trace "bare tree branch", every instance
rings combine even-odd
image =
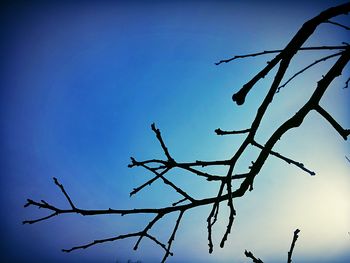
[[[346,156],[345,157],[350,164],[350,159]]]
[[[219,128],[215,130],[215,133],[218,135],[224,135],[239,134],[247,133],[251,130],[249,129],[242,130],[236,131],[224,131]]]
[[[350,27],[344,25],[339,23],[328,20],[329,21],[324,22],[327,23],[332,24],[338,26],[347,30],[350,30]]]
[[[153,123],[151,126],[152,130],[155,132],[156,136],[159,141],[164,152],[164,153],[168,159],[169,162],[173,162],[173,158],[171,157],[165,144],[161,136],[160,130],[156,128],[155,124]]]
[[[327,120],[333,127],[343,138],[345,140],[346,140],[350,133],[350,131],[349,129],[345,129],[341,127],[341,126],[328,112],[324,110],[321,106],[317,105],[315,108],[315,110]]]
[[[296,77],[304,72],[308,69],[321,62],[323,62],[331,58],[338,56],[342,54],[342,52],[340,52],[322,58],[315,61],[307,66],[296,73],[283,84],[280,86],[278,88],[276,92],[277,93],[283,88],[291,81]]]
[[[292,261],[292,255],[295,245],[296,242],[298,238],[298,235],[300,231],[299,229],[296,229],[294,232],[293,238],[290,249],[288,253],[288,261],[286,262],[291,263]]]
[[[167,258],[170,254],[170,250],[173,240],[174,242],[176,232],[177,232],[180,222],[184,213],[184,211],[180,211],[179,216],[176,222],[175,226],[171,235],[168,241],[168,246],[165,254],[162,260],[162,262],[165,262]]]
[[[105,243],[128,238],[133,237],[141,236],[142,232],[137,232],[135,233],[131,233],[114,237],[103,239],[94,240],[93,242],[88,243],[84,245],[76,246],[69,249],[62,249],[63,252],[67,252],[68,253],[74,251],[74,250],[85,249],[92,246],[99,244]],[[165,245],[160,242],[154,237],[148,234],[145,234],[143,235],[153,241],[171,255],[173,255],[173,253],[169,252],[166,247]]]
[[[245,256],[252,259],[254,263],[263,263],[263,262],[260,258],[256,258],[252,253],[252,252],[245,250]]]
[[[316,173],[306,168],[303,163],[298,162],[284,156],[278,153],[271,150],[270,153],[272,155],[276,157],[281,159],[289,164],[292,164],[298,167],[308,173],[312,176]],[[257,147],[261,149],[265,149],[263,148],[265,147],[255,141],[252,141],[252,145]]]
[[[297,242],[298,235],[300,231],[299,229],[296,229],[294,232],[293,238],[290,249],[288,253],[288,255],[287,262],[290,263],[292,262],[291,257],[292,259],[292,254],[295,246],[296,240]],[[245,256],[252,259],[254,263],[263,263],[263,262],[260,258],[256,258],[253,254],[252,252],[245,250]]]
[[[350,76],[345,83],[345,87],[344,85],[343,89],[349,88],[348,87],[350,80]]]
[[[140,186],[135,188],[134,188],[132,192],[130,192],[130,196],[132,196],[139,192],[141,190],[145,187],[152,184],[155,181],[159,178],[161,178],[163,174],[164,174],[170,170],[168,168],[164,170],[160,173],[156,173],[156,176],[146,182]],[[146,169],[151,169],[145,165],[142,165],[142,166],[148,168]]]
[[[215,65],[219,65],[223,63],[228,63],[234,60],[242,58],[254,57],[268,54],[272,54],[279,53],[283,51],[283,49],[279,49],[281,50],[270,50],[254,53],[247,54],[243,55],[236,55],[231,58],[223,60],[219,60],[221,61],[215,63]],[[343,49],[346,47],[344,46],[317,46],[315,47],[302,47],[297,51],[310,51],[329,50],[338,50]]]
[[[237,103],[237,105],[243,105],[246,96],[251,89],[260,79],[265,77],[276,64],[282,60],[280,67],[278,71],[275,76],[275,79],[271,87],[272,91],[274,86],[278,87],[281,80],[285,72],[289,65],[290,60],[297,52],[302,46],[305,42],[314,32],[317,27],[322,23],[338,15],[343,14],[347,14],[349,11],[349,7],[350,3],[345,3],[345,4],[330,8],[322,12],[317,16],[310,20],[304,23],[300,30],[296,33],[292,39],[284,49],[274,59],[270,61],[266,67],[257,74],[248,82],[236,93],[232,97],[233,101]]]

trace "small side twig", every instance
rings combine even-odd
[[[208,241],[209,252],[210,254],[213,252],[213,248],[212,233],[212,228],[215,223],[216,223],[219,210],[220,202],[214,202],[212,208],[212,209],[207,219],[207,223]],[[225,183],[226,182],[222,181],[218,192],[217,197],[218,199],[222,194],[224,189]]]
[[[172,233],[168,241],[168,245],[166,251],[166,252],[161,262],[164,263],[170,254],[170,249],[173,242],[175,238],[175,235],[177,231],[181,220],[184,213],[184,210],[181,210]]]
[[[332,20],[328,20],[324,23],[327,23],[332,24],[338,26],[347,30],[350,30],[350,27],[344,25],[336,22],[330,21]]]
[[[164,215],[164,213],[158,213],[154,218],[154,219],[150,221],[144,229],[144,230],[140,232],[139,238],[136,243],[134,247],[134,250],[137,250],[140,243],[144,236],[146,236],[147,233],[148,235],[148,231],[152,228],[154,224],[160,220]]]
[[[230,211],[228,220],[229,219],[227,227],[225,232],[220,243],[220,247],[223,248],[226,241],[231,231],[233,224],[234,218],[236,214],[236,212],[233,205],[232,194],[232,180],[227,180],[227,184],[226,182],[227,187],[228,201],[227,205],[228,205]]]
[[[350,76],[345,83],[345,87],[344,85],[343,89],[347,89],[349,85],[350,80]]]
[[[252,259],[254,263],[263,263],[263,262],[260,258],[256,258],[253,254],[252,252],[245,250],[244,255],[245,253],[245,256]]]
[[[155,123],[152,123],[151,128],[154,131],[156,135],[156,137],[160,143],[162,148],[164,152],[164,153],[168,159],[169,162],[173,162],[174,161],[172,157],[171,157],[167,148],[162,138],[160,130],[156,128]]]
[[[306,168],[303,163],[298,162],[286,157],[282,155],[277,152],[273,151],[270,151],[270,154],[288,163],[288,164],[292,164],[294,165],[313,176],[315,175],[315,172],[312,171]],[[255,141],[254,140],[250,143],[254,146],[261,149],[262,151],[264,148],[265,147]]]
[[[283,88],[291,81],[299,75],[306,71],[308,69],[321,62],[323,62],[331,58],[341,55],[344,52],[339,52],[334,54],[333,54],[322,58],[315,61],[302,69],[296,73],[280,86],[277,89],[276,93],[279,93],[282,88]]]
[[[316,111],[326,119],[339,134],[340,135],[342,136],[344,140],[347,140],[347,138],[350,134],[350,129],[344,129],[328,112],[321,107],[322,106],[317,105],[315,108]]]
[[[236,55],[231,58],[227,59],[221,60],[220,61],[215,63],[215,65],[219,65],[223,63],[227,63],[237,59],[251,57],[259,56],[269,54],[279,53],[283,51],[284,50],[280,49],[278,50],[270,50],[259,52],[242,55]],[[303,47],[299,49],[299,51],[314,50],[335,50],[344,49],[344,46],[320,46],[316,47]]]
[[[118,240],[126,239],[127,238],[140,236],[143,233],[141,232],[137,232],[135,233],[131,233],[114,237],[103,239],[94,240],[93,242],[88,243],[84,245],[78,246],[73,247],[69,249],[62,249],[62,251],[67,253],[71,252],[75,250],[84,249],[86,249],[90,247],[95,245],[104,243],[108,242],[112,242]],[[153,241],[171,255],[173,255],[173,253],[167,250],[166,246],[154,237],[146,233],[146,234],[143,235]]]
[[[222,130],[219,128],[215,130],[215,133],[218,135],[225,135],[238,134],[242,134],[250,132],[251,129],[240,130],[234,131],[226,131]]]

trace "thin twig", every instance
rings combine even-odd
[[[170,170],[170,168],[168,168],[161,173],[157,173],[159,172],[153,170],[145,165],[142,165],[144,168],[152,172],[156,175],[153,179],[156,179],[161,178],[165,184],[169,185],[170,186],[177,192],[183,196],[187,199],[192,202],[193,202],[197,201],[180,188],[178,187],[170,181],[164,177],[164,174]]]
[[[188,200],[186,197],[182,199],[181,199],[178,201],[173,203],[172,206],[175,206],[181,203],[186,201],[187,200]]]
[[[180,212],[174,228],[172,233],[168,241],[168,246],[166,250],[166,252],[161,262],[164,263],[169,255],[170,255],[170,251],[169,253],[172,244],[175,238],[175,235],[177,231],[181,220],[184,213],[184,212],[182,209]]]
[[[85,249],[92,246],[99,244],[105,243],[128,238],[133,237],[141,236],[142,232],[137,232],[135,233],[131,233],[114,237],[103,239],[95,240],[92,242],[88,243],[84,245],[76,246],[69,249],[62,249],[62,251],[68,253],[74,251],[74,250]],[[166,246],[154,237],[148,234],[145,234],[143,235],[153,241],[171,255],[173,255],[173,253],[167,250]]]
[[[60,184],[58,180],[56,179],[58,178],[53,177],[54,182],[60,189],[68,201],[72,209],[75,209],[75,207],[71,199],[65,190],[62,184]]]
[[[212,253],[213,251],[212,231],[212,228],[213,226],[217,220],[217,218],[219,210],[220,202],[217,201],[213,203],[212,209],[207,219],[207,223],[208,241],[209,253]],[[222,181],[217,195],[217,199],[219,199],[222,195],[223,190],[225,185],[225,181]]]
[[[46,220],[50,218],[58,215],[60,213],[54,212],[53,213],[47,216],[34,220],[25,220],[21,223],[24,224],[32,224],[42,221]]]
[[[342,136],[344,140],[347,140],[347,138],[350,134],[350,129],[344,129],[328,112],[321,107],[322,106],[317,105],[315,108],[317,112],[325,118],[340,135]]]
[[[140,232],[139,238],[135,244],[134,249],[135,250],[137,250],[140,243],[144,236],[146,236],[147,233],[148,235],[148,231],[152,228],[154,224],[160,220],[164,215],[164,213],[158,213],[154,218],[154,219],[150,221],[144,229],[144,230]]]
[[[345,86],[342,88],[344,89],[348,88],[350,79],[350,76],[345,83]]]
[[[271,150],[270,153],[272,155],[288,163],[288,164],[292,164],[294,165],[313,176],[315,175],[315,172],[312,171],[306,168],[303,163],[298,162],[286,157],[282,155],[277,152]],[[265,149],[263,148],[265,147],[255,141],[252,141],[252,145],[261,149]]]
[[[151,126],[152,130],[155,132],[157,139],[158,139],[165,154],[168,159],[169,163],[170,162],[174,161],[172,157],[171,157],[167,148],[162,138],[160,130],[156,128],[155,124],[153,123]]]
[[[300,231],[299,229],[296,229],[294,232],[293,238],[290,249],[288,253],[288,261],[286,262],[291,263],[292,261],[292,255],[295,245],[296,242],[299,236],[298,235]]]
[[[283,88],[291,81],[296,77],[304,72],[308,69],[321,62],[323,62],[331,58],[338,56],[342,54],[342,52],[340,52],[322,58],[315,61],[309,65],[302,69],[296,73],[285,82],[285,83],[278,87],[277,91],[275,92],[277,93]]]
[[[350,30],[350,27],[344,25],[339,23],[328,20],[329,21],[324,22],[327,23],[332,24],[338,26],[347,30]]]
[[[169,171],[169,168],[168,168],[164,170],[160,173],[156,173],[156,176],[152,178],[138,187],[134,188],[133,191],[130,192],[130,197],[134,195],[144,188],[145,187],[152,184],[153,182],[162,177],[162,175]],[[149,168],[150,167],[146,167],[148,166],[142,164],[141,166]]]
[[[278,49],[280,50],[271,50],[254,53],[247,54],[243,55],[236,55],[233,57],[228,59],[220,60],[220,61],[215,63],[215,65],[219,65],[222,63],[227,63],[237,59],[243,58],[252,57],[269,54],[279,53],[283,51],[283,49]],[[345,49],[345,47],[343,46],[317,46],[313,47],[302,47],[297,50],[301,51],[305,51],[310,50],[308,51],[315,50],[334,50]]]
[[[222,130],[219,128],[215,130],[215,133],[218,135],[225,135],[238,134],[242,134],[247,133],[251,130],[249,129],[242,130],[232,131],[226,131]]]
[[[253,254],[252,252],[245,250],[244,255],[245,253],[245,256],[252,259],[254,263],[263,263],[263,262],[260,258],[256,258]]]

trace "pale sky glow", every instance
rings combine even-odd
[[[0,4],[0,48],[1,171],[0,175],[2,213],[1,220],[1,262],[124,262],[128,261],[160,262],[163,251],[148,241],[143,242],[137,252],[132,250],[135,240],[120,241],[66,254],[59,250],[98,239],[140,230],[150,221],[150,215],[81,217],[77,215],[60,216],[38,224],[21,226],[22,220],[41,217],[46,213],[33,208],[23,208],[26,199],[45,200],[65,208],[68,204],[52,181],[54,175],[64,184],[77,206],[88,209],[151,207],[162,207],[180,199],[169,187],[157,182],[130,199],[129,192],[150,178],[150,174],[139,168],[127,169],[130,155],[139,160],[164,157],[150,126],[154,121],[159,127],[171,154],[178,161],[229,159],[246,136],[215,136],[214,129],[235,130],[248,129],[272,80],[272,73],[256,85],[243,106],[234,105],[230,96],[271,60],[272,56],[249,58],[217,66],[213,63],[233,55],[283,48],[304,21],[316,15],[324,9],[344,1],[320,1],[228,1],[78,1],[73,4],[68,1],[19,3]],[[344,157],[350,155],[350,147],[321,116],[313,111],[299,128],[288,131],[276,145],[274,150],[305,165],[317,174],[313,176],[270,155],[254,183],[254,190],[234,202],[237,214],[232,231],[224,249],[219,248],[220,239],[226,228],[228,215],[227,205],[222,203],[219,221],[214,228],[214,253],[209,256],[206,221],[210,207],[202,207],[185,214],[172,249],[175,254],[168,262],[180,263],[191,262],[207,263],[250,262],[244,255],[244,249],[250,250],[265,262],[285,262],[294,230],[298,227],[301,231],[293,256],[293,262],[324,262],[341,263],[350,262],[350,164]],[[335,61],[335,58],[312,69],[292,82],[276,96],[255,138],[263,145],[274,130],[290,117],[309,99],[318,81]],[[349,89],[342,89],[349,74],[349,65],[328,91],[320,103],[345,128],[350,128]],[[199,198],[216,195],[218,186],[176,169],[167,178]],[[339,45],[344,41],[349,42],[348,31],[327,23],[306,45]],[[316,59],[333,52],[301,53],[292,63],[285,79]],[[166,242],[173,228],[176,214],[164,218],[151,232]],[[250,148],[237,165],[237,173],[245,173],[260,151]],[[350,26],[348,17],[334,19]],[[226,169],[218,168],[215,172],[225,174]]]

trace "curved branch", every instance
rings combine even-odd
[[[322,58],[315,61],[309,65],[302,69],[296,73],[283,84],[280,86],[278,88],[276,92],[277,93],[283,88],[291,81],[296,77],[304,72],[308,69],[321,62],[323,62],[331,58],[338,56],[339,56],[344,52],[340,52]]]

